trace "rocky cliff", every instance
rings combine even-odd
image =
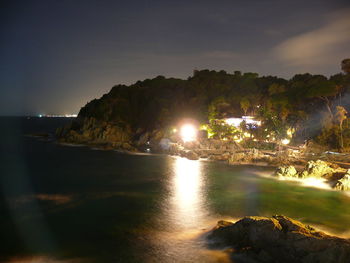
[[[57,129],[56,134],[60,142],[94,145],[102,146],[106,148],[112,148],[128,150],[134,150],[131,144],[132,138],[131,128],[127,127],[121,127],[112,123],[103,121],[99,121],[94,118],[79,118],[65,126]]]

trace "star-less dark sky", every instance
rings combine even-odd
[[[256,72],[262,75],[275,75],[290,78],[293,74],[307,72],[329,75],[340,72],[340,62],[343,58],[350,57],[350,0],[272,0],[190,1],[156,0],[152,1],[52,0],[2,0],[0,6],[0,115],[57,114],[77,113],[86,102],[109,91],[113,85],[121,83],[128,84],[158,75],[186,78],[192,74],[193,69],[223,69],[229,72],[236,70]]]

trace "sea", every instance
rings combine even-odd
[[[190,160],[180,157],[148,153],[128,154],[110,150],[101,150],[81,145],[58,144],[54,139],[55,129],[73,120],[68,118],[0,117],[0,262],[34,263],[125,262],[232,262],[233,258],[227,249],[212,249],[207,237],[220,219],[236,221],[245,216],[268,216],[283,214],[328,232],[342,236],[350,236],[350,196],[346,193],[332,190],[312,183],[307,185],[294,181],[281,181],[273,176],[274,168],[263,166],[237,166],[206,160]],[[237,257],[233,262],[248,262]]]

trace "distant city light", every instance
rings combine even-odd
[[[38,117],[40,118],[44,117],[49,118],[51,117],[58,118],[64,117],[69,118],[76,118],[77,116],[77,114],[66,114],[62,115],[54,114],[47,114],[49,115],[43,114],[39,114]]]
[[[182,126],[180,132],[181,137],[184,142],[188,142],[196,140],[197,134],[197,130],[194,125],[190,124],[186,124]]]

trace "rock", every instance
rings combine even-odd
[[[300,174],[301,179],[302,178],[313,177],[318,178],[325,177],[323,178],[328,178],[332,177],[333,174],[341,172],[345,173],[346,170],[335,165],[321,160],[316,160],[318,161],[309,161],[306,165],[304,169]]]
[[[274,216],[272,217],[246,217],[235,223],[224,221],[219,221],[217,225],[208,237],[213,247],[224,247],[231,246],[234,250],[232,257],[240,256],[244,256],[249,260],[260,262],[283,262],[290,263],[294,262],[315,263],[348,263],[350,256],[350,240],[328,235],[300,222],[284,216]]]
[[[229,164],[235,164],[240,163],[244,161],[246,161],[246,153],[242,152],[241,153],[237,152],[239,153],[235,153],[230,156],[229,161],[228,159]]]
[[[224,152],[220,151],[219,153],[215,152],[213,154],[213,151],[208,152],[210,153],[209,158],[210,160],[221,161],[225,161],[229,160],[230,156],[230,153],[226,152]]]
[[[170,149],[171,144],[171,140],[167,138],[162,138],[159,143],[159,145],[162,151],[164,151],[168,152]]]
[[[345,191],[350,190],[350,171],[348,170],[347,174],[344,175],[344,177],[338,180],[334,187],[334,189],[338,190],[342,190]]]
[[[193,151],[188,151],[190,150],[184,151],[186,150],[182,150],[179,152],[181,157],[184,157],[191,160],[198,160],[199,158],[199,156]]]
[[[199,158],[199,156],[193,151],[188,151],[186,152],[184,157],[188,158],[186,159],[194,160],[198,160]]]
[[[281,166],[276,169],[275,175],[284,177],[299,178],[307,178],[311,177],[316,178],[323,178],[328,180],[330,184],[336,185],[332,182],[340,182],[339,183],[339,188],[342,188],[342,182],[339,181],[339,179],[343,178],[345,173],[346,173],[346,169],[339,167],[338,165],[327,162],[320,160],[315,161],[309,161],[301,172],[297,172],[294,166]],[[346,185],[346,181],[344,178],[344,182]]]
[[[122,146],[124,143],[131,144],[131,129],[128,127],[120,127],[112,123],[105,122],[103,121],[99,121],[94,118],[78,118],[64,127],[57,129],[56,134],[59,141],[64,142],[82,144],[96,145],[100,145],[104,147],[111,147],[118,144]],[[134,147],[126,147],[130,149]]]
[[[327,162],[320,160],[315,161],[309,161],[301,172],[298,173],[294,166],[282,166],[278,167],[275,173],[276,176],[294,178],[301,178],[305,179],[310,177],[326,179],[329,185],[333,186],[334,189],[339,190],[350,190],[350,171],[340,167],[338,165]]]
[[[298,178],[298,173],[294,166],[280,166],[282,167],[278,167],[275,173],[275,175],[281,177]]]
[[[139,138],[136,144],[139,146],[146,145],[149,139],[149,133],[147,132],[145,133],[143,133]]]
[[[176,143],[171,143],[169,147],[168,153],[171,155],[180,155],[181,148],[180,145],[179,145]]]
[[[128,151],[132,151],[135,149],[128,143],[126,142],[121,145],[121,146],[124,150]]]

